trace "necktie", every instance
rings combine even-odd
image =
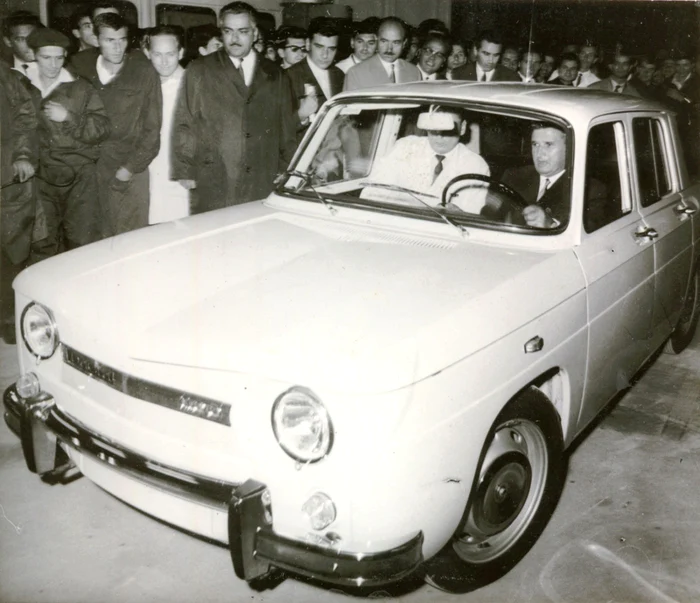
[[[28,64],[24,63],[22,63],[21,66],[25,74],[29,73],[28,72]]]
[[[545,178],[544,181],[543,185],[540,190],[537,197],[537,201],[539,201],[544,195],[550,186],[551,182],[549,178]]]
[[[486,81],[486,75],[485,73],[481,73],[479,81],[482,82]]]
[[[396,83],[395,71],[395,67],[394,63],[390,63],[390,72],[389,77],[390,83]]]
[[[622,93],[622,91],[624,87],[623,85],[615,85],[614,92],[617,93]]]
[[[576,78],[573,85],[575,86],[573,87],[579,87],[581,80],[581,74],[580,71]]]
[[[437,163],[435,167],[432,182],[434,183],[435,181],[442,172],[444,167],[443,163],[445,156],[440,154],[436,154]]]

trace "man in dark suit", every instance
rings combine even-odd
[[[531,146],[533,165],[509,169],[503,175],[502,182],[519,193],[528,204],[522,211],[522,217],[526,225],[541,228],[556,228],[567,224],[570,216],[569,177],[566,168],[566,157],[567,137],[565,131],[550,123],[537,123],[532,126]],[[586,188],[586,211],[592,213],[605,211],[606,189],[600,182],[589,179]],[[588,215],[587,222],[593,230],[601,224],[605,216]]]
[[[631,55],[620,49],[613,58],[611,62],[608,66],[610,73],[609,77],[603,79],[588,86],[589,89],[595,89],[622,94],[641,97],[640,93],[629,81],[630,74],[634,65]]]
[[[517,73],[499,64],[503,43],[501,37],[496,31],[484,30],[479,35],[475,41],[476,63],[468,63],[454,70],[452,76],[452,80],[482,81],[486,82],[509,81],[521,81]]]
[[[452,48],[448,39],[445,35],[438,33],[427,34],[418,52],[418,60],[417,65],[423,81],[430,80],[442,80],[446,79],[444,72],[445,65]]]
[[[378,49],[376,54],[370,58],[354,66],[347,72],[344,85],[344,90],[354,90],[391,83],[400,83],[416,81],[420,81],[421,77],[417,67],[400,57],[406,45],[407,27],[401,20],[395,17],[387,17],[381,21],[378,30]]]
[[[171,177],[190,190],[193,214],[263,198],[272,191],[275,176],[287,167],[296,147],[296,118],[294,114],[291,86],[288,78],[281,68],[252,50],[257,35],[256,10],[245,2],[232,2],[221,9],[219,18],[224,47],[216,52],[192,62],[187,68],[177,104],[173,124],[173,159]]]
[[[337,27],[330,19],[324,18],[312,20],[308,32],[308,37],[306,41],[307,57],[289,68],[286,73],[291,81],[294,99],[294,107],[298,117],[298,134],[300,139],[321,105],[333,96],[342,91],[345,74],[338,68],[332,65],[337,51],[339,35]]]

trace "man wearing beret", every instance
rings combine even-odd
[[[119,14],[103,13],[94,17],[94,28],[99,45],[99,54],[96,58],[89,50],[74,56],[85,55],[79,60],[73,61],[72,66],[76,73],[90,81],[101,97],[112,126],[110,136],[102,143],[100,157],[97,164],[98,183],[102,216],[102,236],[111,236],[148,225],[149,199],[149,185],[148,166],[157,155],[160,147],[160,133],[162,117],[162,97],[159,76],[149,61],[140,50],[127,51],[129,37],[128,24]]]
[[[63,67],[70,41],[65,35],[52,29],[41,28],[33,31],[27,39],[36,61],[29,66],[27,76],[41,96],[38,107],[39,169],[38,195],[46,220],[48,236],[33,244],[31,261],[38,261],[56,254],[61,249],[71,249],[99,239],[99,212],[96,163],[100,154],[99,144],[110,134],[110,123],[100,96],[88,81],[74,77]]]

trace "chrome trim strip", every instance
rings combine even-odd
[[[134,398],[180,412],[192,417],[210,421],[221,425],[230,426],[230,405],[225,403],[158,384],[128,375],[107,365],[101,363],[62,343],[63,357],[64,363],[82,373],[99,381],[117,391]]]
[[[67,446],[141,482],[193,502],[220,510],[226,509],[233,491],[237,484],[209,478],[154,461],[92,431],[53,405],[44,422],[45,427],[56,436],[63,446]]]

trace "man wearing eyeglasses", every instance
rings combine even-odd
[[[418,61],[417,65],[423,81],[432,80],[445,80],[444,69],[447,58],[451,50],[451,46],[448,40],[445,36],[438,34],[431,34],[425,39],[418,52]]]
[[[325,101],[342,91],[345,74],[332,64],[338,48],[339,32],[337,26],[329,19],[321,17],[313,20],[309,28],[306,44],[308,55],[305,59],[290,67],[287,74],[292,84],[297,115],[299,119],[298,130],[299,138],[306,131],[318,109]]]
[[[286,26],[281,28],[277,31],[275,44],[277,48],[277,53],[281,60],[280,66],[285,70],[302,61],[305,57],[307,52],[306,45],[306,32],[301,28],[293,26]]]

